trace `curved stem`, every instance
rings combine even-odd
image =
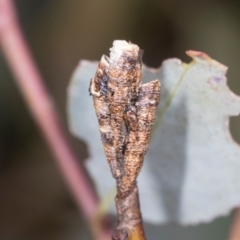
[[[16,12],[12,0],[0,0],[0,41],[2,49],[11,70],[15,77],[15,80],[28,106],[31,113],[38,125],[53,154],[57,164],[73,196],[78,207],[83,214],[87,222],[90,224],[95,215],[98,204],[98,200],[92,187],[82,167],[78,164],[78,160],[70,147],[65,134],[62,128],[57,114],[53,106],[50,95],[44,85],[44,82],[35,64],[24,38],[16,16]],[[109,236],[107,232],[100,234],[103,236]]]

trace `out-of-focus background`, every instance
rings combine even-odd
[[[160,0],[62,0],[16,0],[19,17],[26,37],[39,68],[51,93],[58,111],[67,130],[66,103],[66,90],[71,74],[80,59],[99,60],[102,54],[108,54],[110,48],[114,39],[125,39],[137,44],[145,51],[143,61],[147,65],[151,67],[159,67],[162,61],[167,58],[177,57],[187,62],[191,60],[184,54],[187,49],[198,50],[208,53],[212,57],[229,67],[228,76],[230,88],[236,93],[240,95],[240,69],[239,65],[240,51],[240,1],[212,0],[170,0],[166,1]],[[59,240],[91,239],[88,229],[77,209],[57,168],[47,145],[44,141],[31,117],[19,92],[2,54],[0,60],[0,164],[0,240],[36,240],[40,239]],[[161,231],[161,236],[154,236],[156,226],[147,226],[149,239],[222,240],[227,236],[232,217],[230,216],[217,219],[212,223],[188,227],[182,227],[175,225],[157,226]],[[88,155],[87,147],[84,143],[69,136],[79,157],[83,162]],[[231,130],[234,138],[240,143],[240,117],[231,118]]]

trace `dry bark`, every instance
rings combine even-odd
[[[110,54],[110,58],[103,56],[100,62],[95,76],[91,81],[90,88],[90,92],[93,96],[94,104],[99,124],[100,131],[106,157],[110,166],[113,176],[117,182],[117,195],[115,199],[118,215],[119,224],[112,237],[113,240],[143,240],[145,239],[139,202],[138,191],[136,179],[141,169],[150,139],[152,126],[155,118],[155,112],[160,100],[160,83],[157,79],[146,84],[141,84],[141,80],[142,76],[141,72],[142,60],[141,61],[143,51],[136,45],[122,41],[114,41]]]

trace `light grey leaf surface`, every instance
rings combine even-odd
[[[181,224],[196,224],[202,222],[208,222],[217,217],[227,214],[233,208],[240,205],[240,148],[232,139],[228,129],[229,117],[238,115],[240,111],[240,98],[232,93],[227,85],[227,80],[225,76],[227,68],[223,65],[213,60],[204,53],[190,51],[186,53],[194,59],[190,64],[186,64],[177,59],[171,59],[164,61],[160,69],[155,70],[143,67],[143,83],[155,79],[159,79],[162,85],[161,96],[161,101],[159,106],[155,128],[142,170],[138,179],[141,205],[144,220],[153,223],[177,222]],[[95,183],[100,196],[104,197],[115,185],[105,158],[98,128],[98,124],[93,105],[92,99],[89,95],[88,91],[90,80],[94,75],[97,68],[97,62],[81,61],[73,75],[68,92],[68,112],[70,129],[73,134],[83,140],[88,144],[90,159],[86,162],[86,166]],[[113,205],[110,211],[114,211]]]

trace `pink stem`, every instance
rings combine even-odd
[[[10,68],[15,76],[15,80],[29,108],[31,113],[38,125],[43,135],[48,143],[63,176],[79,208],[83,213],[86,220],[90,223],[93,218],[94,218],[98,204],[98,200],[92,187],[82,167],[78,163],[77,159],[67,141],[58,117],[54,109],[50,94],[49,94],[44,85],[43,80],[35,64],[32,56],[21,31],[19,26],[15,8],[12,0],[0,0],[0,43]]]
[[[229,236],[228,240],[239,240],[240,238],[240,208],[238,208],[236,209],[234,214],[235,214],[233,222],[231,227]]]

